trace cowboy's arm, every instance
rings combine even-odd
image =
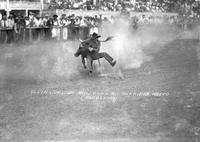
[[[93,48],[95,47],[92,47],[92,51],[99,52],[100,48],[99,47]]]
[[[91,37],[88,37],[87,39],[80,41],[83,43],[87,43],[91,42]]]
[[[92,51],[99,52],[100,48],[100,41],[96,41],[94,44],[94,42],[90,45],[89,50]]]
[[[92,51],[98,52],[99,51],[99,47],[97,46],[98,47],[92,46],[91,47],[90,45],[89,50]]]

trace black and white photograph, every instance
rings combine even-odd
[[[200,0],[0,0],[0,142],[200,142]]]

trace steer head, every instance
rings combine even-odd
[[[85,52],[86,52],[87,48],[88,50],[89,43],[87,42],[81,42],[78,49],[74,55],[76,57],[77,57]]]

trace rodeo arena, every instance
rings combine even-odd
[[[0,0],[0,142],[200,142],[200,32],[200,0],[195,0]]]

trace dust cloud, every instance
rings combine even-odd
[[[171,41],[177,38],[177,34],[174,34],[177,32],[173,26],[165,24],[159,25],[144,25],[140,26],[138,30],[134,30],[130,28],[129,23],[127,19],[120,18],[112,25],[108,24],[104,24],[101,32],[103,37],[105,38],[109,36],[114,36],[113,40],[108,42],[109,43],[103,43],[101,52],[102,51],[106,51],[107,52],[117,60],[118,64],[117,63],[117,67],[119,70],[128,69],[139,68],[143,63],[149,61],[153,58],[152,56],[145,53],[144,50],[151,50],[151,49],[157,52],[158,52],[162,50],[157,47],[154,46],[154,43],[159,44],[166,44]]]
[[[75,50],[76,50],[74,42],[67,42],[48,41],[43,42],[35,43],[29,45],[23,45],[11,47],[1,48],[0,67],[0,87],[11,82],[17,81],[17,83],[28,81],[36,82],[45,81],[53,81],[66,80],[74,77],[78,75],[80,71],[81,64],[80,59],[74,57]]]
[[[5,48],[1,48],[0,59],[0,84],[1,86],[13,80],[47,81],[66,80],[79,76],[81,71],[84,71],[80,58],[75,58],[74,55],[75,52],[78,47],[79,42],[74,42],[48,41],[40,42],[29,45],[23,45]],[[127,69],[139,68],[144,62],[150,61],[153,57],[145,53],[144,50],[155,50],[155,48],[152,43],[167,43],[177,38],[175,33],[173,27],[169,25],[151,26],[148,25],[140,27],[137,31],[133,31],[130,29],[128,21],[125,19],[119,18],[117,22],[113,25],[108,24],[104,24],[101,29],[99,33],[102,35],[101,40],[102,40],[109,36],[115,36],[112,40],[102,43],[101,51],[104,51],[110,54],[113,58],[117,60],[117,65],[113,68],[103,59],[101,61],[101,73],[107,70],[112,73],[115,72],[121,73],[122,70]],[[99,62],[95,62],[96,66]],[[160,50],[162,49],[157,48],[156,50]]]

